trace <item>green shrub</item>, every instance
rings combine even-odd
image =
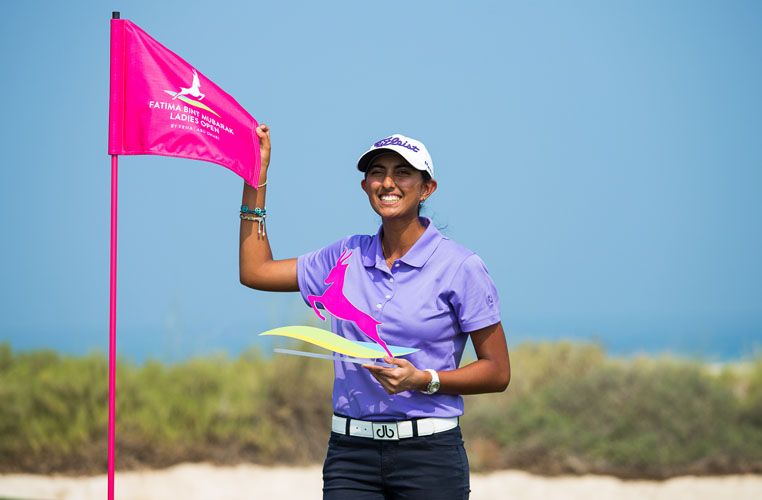
[[[0,412],[0,467],[24,470],[30,469],[55,470],[66,466],[66,462],[84,460],[82,452],[102,436],[102,431],[107,423],[107,382],[103,379],[108,369],[101,355],[92,355],[80,358],[62,357],[51,351],[37,351],[10,356],[10,348],[5,344],[0,355],[3,367],[0,371],[0,401],[2,405]]]
[[[466,397],[466,415],[461,419],[472,469],[520,468],[543,473],[609,473],[624,477],[661,477],[689,473],[761,472],[762,460],[762,358],[746,365],[730,365],[719,371],[701,363],[664,358],[609,359],[597,345],[561,342],[524,344],[511,351],[512,383],[505,393]],[[248,350],[235,359],[217,355],[169,365],[151,361],[139,366],[120,359],[117,363],[116,450],[117,468],[160,467],[186,461],[241,462],[300,464],[319,462],[324,458],[331,412],[332,363],[295,356],[264,357],[256,350]],[[108,362],[101,353],[76,358],[45,351],[13,353],[8,343],[0,346],[0,471],[103,473],[106,468],[108,381]]]
[[[758,361],[753,372],[712,374],[704,364],[665,358],[658,359],[608,360],[597,346],[563,343],[525,344],[512,351],[512,382],[506,394],[468,397],[463,423],[473,467],[477,470],[512,467],[544,473],[607,473],[625,477],[663,477],[687,473],[751,472],[762,470],[762,427],[759,417],[762,413],[762,363]]]

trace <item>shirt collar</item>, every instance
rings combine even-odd
[[[429,218],[419,217],[419,221],[426,227],[425,231],[403,257],[402,256],[399,260],[412,267],[422,267],[432,255],[436,249],[440,241],[444,238]],[[381,239],[383,228],[383,224],[373,238],[367,252],[363,256],[363,263],[365,267],[375,267],[381,270],[388,270],[384,257],[381,243]]]

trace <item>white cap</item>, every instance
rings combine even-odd
[[[370,162],[374,157],[387,151],[397,152],[415,168],[428,173],[433,179],[433,163],[431,157],[423,144],[419,141],[407,137],[400,134],[394,134],[373,144],[371,148],[360,157],[357,164],[357,169],[361,171],[366,171]]]

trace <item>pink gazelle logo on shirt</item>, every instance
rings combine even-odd
[[[330,285],[321,296],[308,295],[308,299],[316,314],[325,322],[325,318],[319,311],[316,305],[317,302],[321,303],[330,314],[338,319],[353,321],[363,333],[382,346],[390,357],[394,357],[388,348],[386,343],[381,339],[378,333],[378,327],[381,323],[352,304],[343,293],[343,286],[345,281],[348,265],[347,261],[352,254],[350,250],[345,250],[337,261],[336,265],[332,268],[324,282]]]

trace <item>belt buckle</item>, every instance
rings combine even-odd
[[[399,440],[398,428],[396,422],[372,422],[373,440]]]

